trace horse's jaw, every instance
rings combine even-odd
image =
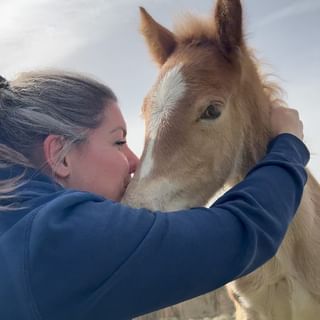
[[[199,206],[204,206],[212,196],[212,194],[205,193],[202,191],[196,192],[190,189],[186,186],[181,187],[175,183],[164,178],[159,178],[146,181],[135,179],[130,183],[122,200],[122,203],[138,208],[146,208],[155,211],[159,210],[168,212]]]

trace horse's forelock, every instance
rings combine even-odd
[[[206,17],[198,17],[188,13],[179,18],[175,24],[174,33],[176,38],[178,42],[183,43],[203,43],[214,42],[216,38],[216,33],[213,18],[210,19]]]

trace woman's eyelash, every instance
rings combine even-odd
[[[126,144],[126,140],[119,140],[121,141],[117,141],[116,144],[117,145],[122,145]]]

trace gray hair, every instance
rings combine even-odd
[[[105,109],[110,101],[117,101],[116,97],[110,88],[92,79],[78,74],[54,71],[43,71],[41,72],[29,72],[20,74],[15,80],[9,82],[1,77],[0,94],[0,168],[5,168],[14,165],[21,165],[25,167],[35,167],[39,168],[45,163],[37,163],[34,156],[40,153],[40,158],[44,159],[42,148],[44,139],[50,134],[61,136],[64,144],[57,159],[63,159],[73,146],[85,142],[87,138],[89,130],[98,127],[103,119]],[[4,199],[9,191],[13,192],[18,186],[17,179],[0,182],[0,199]]]

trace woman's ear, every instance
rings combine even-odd
[[[63,138],[61,136],[49,134],[45,139],[43,143],[43,148],[45,160],[49,168],[57,177],[63,179],[67,178],[70,174],[71,170],[70,164],[66,156],[60,160],[60,152],[63,148],[64,144]]]

